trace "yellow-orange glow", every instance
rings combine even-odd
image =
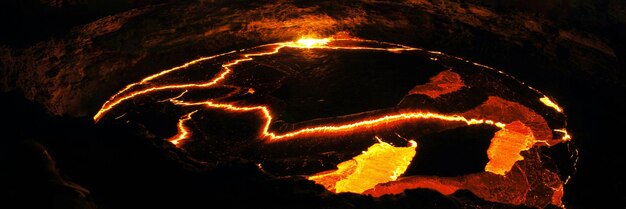
[[[376,137],[379,142],[368,148],[368,150],[350,160],[341,163],[337,165],[337,170],[324,172],[310,176],[308,179],[324,186],[329,190],[337,193],[346,192],[361,193],[372,188],[381,183],[385,183],[390,181],[394,181],[402,174],[406,171],[416,153],[417,142],[411,140],[408,147],[395,147],[383,141]]]
[[[184,117],[180,118],[178,124],[177,122],[178,133],[174,136],[168,139],[168,141],[180,148],[181,143],[183,140],[188,138],[191,134],[190,132],[184,124],[187,121],[192,119],[192,115],[198,111],[196,110],[185,115]]]
[[[519,121],[515,121],[514,123],[508,124],[502,129],[500,131],[496,132],[487,151],[487,153],[489,160],[485,167],[485,171],[501,175],[505,175],[513,166],[516,162],[524,159],[520,154],[520,152],[531,148],[535,142],[535,139],[532,133],[532,130]]]
[[[311,48],[315,46],[324,46],[333,39],[331,38],[324,38],[320,39],[310,38],[302,38],[298,40],[294,43],[300,46],[302,46],[306,48]]]
[[[504,124],[498,122],[494,122],[490,120],[476,119],[468,119],[464,117],[456,115],[446,115],[429,112],[411,112],[409,113],[403,113],[385,116],[368,120],[357,121],[352,123],[337,125],[318,126],[316,127],[306,128],[280,135],[272,133],[264,132],[264,135],[268,136],[273,139],[292,138],[301,135],[315,133],[321,133],[349,131],[355,131],[355,129],[362,128],[373,127],[399,121],[405,121],[419,119],[434,119],[448,121],[466,122],[468,125],[477,124],[487,124],[494,125],[498,127],[504,127]],[[271,121],[271,116],[269,118]]]
[[[545,96],[541,98],[540,97],[540,101],[545,104],[545,105],[554,109],[559,112],[563,112],[562,108],[560,107],[546,96]]]

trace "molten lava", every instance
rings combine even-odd
[[[497,132],[492,140],[487,153],[489,160],[485,168],[486,171],[501,175],[505,175],[506,172],[510,171],[513,166],[516,162],[524,159],[520,154],[521,152],[529,149],[534,145],[535,139],[530,128],[526,127],[523,123],[517,121],[505,126],[505,128]]]
[[[572,137],[568,134],[567,130],[563,129],[556,129],[553,131],[558,132],[563,134],[562,140],[564,141],[568,141],[572,139]]]
[[[327,45],[332,39],[330,38],[317,39],[311,38],[302,38],[295,42],[298,45],[303,46],[307,48],[318,47]]]
[[[554,109],[559,112],[563,112],[562,108],[555,103],[546,96],[545,96],[541,98],[540,97],[540,101],[545,104],[545,105]]]
[[[190,136],[190,132],[184,124],[187,121],[192,119],[192,115],[197,112],[197,110],[187,114],[182,118],[181,118],[177,124],[178,132],[175,136],[172,137],[167,140],[168,141],[177,146],[185,139],[186,139]]]
[[[491,120],[481,119],[467,118],[457,115],[447,115],[430,112],[411,112],[386,115],[380,117],[352,122],[350,123],[309,127],[281,134],[270,132],[270,128],[273,118],[268,107],[264,106],[240,106],[224,103],[215,103],[211,101],[197,102],[187,102],[176,100],[171,100],[172,103],[182,106],[198,106],[203,105],[208,108],[212,108],[234,112],[242,112],[257,111],[262,113],[264,124],[260,136],[268,138],[270,142],[274,141],[287,139],[314,134],[319,135],[331,135],[343,132],[357,132],[360,130],[366,130],[373,127],[386,125],[390,123],[423,119],[430,119],[457,122],[462,122],[468,125],[484,124],[493,125],[500,128],[505,127],[505,124]]]
[[[460,76],[450,70],[446,70],[433,77],[428,84],[420,85],[413,88],[408,94],[421,94],[426,95],[434,99],[442,95],[454,92],[460,89],[465,86]]]
[[[416,176],[402,176],[411,164],[412,159],[416,156],[417,142],[410,140],[408,147],[396,147],[379,139],[360,154],[338,164],[337,169],[309,175],[309,179],[326,187],[329,191],[361,193],[377,196],[400,193],[406,189],[421,188],[430,188],[447,195],[461,189],[466,189],[487,200],[515,204],[524,204],[543,207],[547,204],[559,204],[563,191],[563,184],[556,173],[544,167],[539,158],[538,146],[551,146],[571,139],[564,126],[551,127],[544,117],[525,105],[507,100],[503,97],[485,94],[480,105],[446,111],[412,106],[391,108],[383,110],[313,120],[280,126],[273,126],[284,122],[280,120],[284,112],[277,111],[273,105],[255,102],[240,101],[231,98],[248,98],[253,95],[257,99],[267,97],[265,87],[252,85],[254,78],[250,78],[238,86],[228,83],[237,79],[239,67],[250,65],[264,66],[259,60],[277,55],[281,52],[295,50],[314,51],[355,51],[392,53],[411,52],[426,52],[431,61],[437,62],[445,58],[470,64],[481,69],[493,69],[483,65],[433,51],[427,51],[398,44],[344,37],[316,39],[305,38],[295,41],[274,43],[197,59],[147,77],[136,83],[128,85],[105,102],[93,118],[97,122],[123,103],[143,98],[149,95],[180,93],[175,97],[161,100],[172,106],[184,109],[187,113],[180,118],[176,126],[179,133],[166,139],[178,147],[192,141],[192,129],[186,125],[193,120],[194,128],[198,128],[197,117],[191,117],[202,113],[203,118],[209,111],[225,115],[246,115],[260,122],[255,140],[261,140],[268,146],[281,146],[288,142],[298,143],[303,140],[349,137],[371,134],[379,130],[401,129],[405,126],[418,127],[427,121],[442,124],[443,128],[424,125],[425,129],[431,129],[435,132],[464,126],[485,125],[496,128],[495,133],[485,153],[488,159],[483,172],[467,174],[456,177]],[[455,101],[452,96],[472,91],[476,81],[463,80],[465,75],[447,69],[430,78],[428,83],[413,86],[399,104],[422,104],[431,101]],[[216,75],[206,80],[178,82],[160,81],[167,75],[175,74],[196,65],[214,60],[220,69],[208,69]],[[237,89],[226,96],[195,99],[186,95],[189,91],[212,90],[226,87]],[[564,111],[546,96],[528,86],[533,102],[550,107],[559,113]],[[206,107],[207,111],[198,112],[197,107]],[[526,197],[530,190],[534,196]]]
[[[373,145],[361,154],[348,161],[343,162],[337,165],[338,170],[323,172],[309,176],[308,179],[324,186],[330,191],[339,193],[344,192],[362,193],[367,190],[371,189],[378,184],[394,181],[405,172],[416,152],[417,143],[414,141],[409,141],[410,147],[395,147],[390,144],[383,142],[380,138],[376,138],[379,142]]]

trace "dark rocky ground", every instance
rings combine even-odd
[[[472,206],[467,200],[476,198],[462,192],[452,197],[444,197],[428,191],[414,191],[403,197],[376,199],[352,195],[332,195],[309,182],[295,179],[277,179],[256,171],[253,164],[235,160],[213,172],[189,172],[197,162],[175,158],[173,153],[164,152],[156,142],[143,140],[122,127],[94,126],[90,118],[107,98],[125,85],[145,76],[196,57],[272,42],[290,40],[306,34],[330,35],[344,31],[363,38],[387,41],[446,52],[500,69],[556,98],[569,117],[569,128],[580,150],[579,170],[566,189],[565,199],[570,208],[625,208],[626,194],[624,174],[619,172],[626,164],[621,145],[626,103],[623,93],[626,89],[624,68],[626,61],[626,3],[618,0],[500,1],[442,1],[438,0],[384,1],[140,1],[59,1],[5,1],[1,3],[0,74],[3,107],[2,114],[6,144],[2,160],[14,163],[13,142],[27,140],[40,141],[56,160],[62,175],[90,190],[94,202],[101,208],[120,208],[170,206],[180,208],[208,207],[219,201],[230,203],[233,208],[263,207],[282,208],[357,208],[404,207],[437,203],[439,207]],[[19,186],[27,177],[16,177],[2,168],[2,178]]]

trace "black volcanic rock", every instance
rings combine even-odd
[[[0,3],[0,23],[3,27],[3,32],[0,36],[0,45],[21,46],[26,46],[49,39],[51,36],[56,37],[62,37],[68,34],[70,29],[76,26],[88,23],[100,18],[111,15],[131,9],[148,5],[168,2],[168,0],[5,0]]]

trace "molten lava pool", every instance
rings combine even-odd
[[[552,159],[574,154],[566,127],[565,111],[550,97],[502,72],[486,66],[442,53],[390,43],[346,37],[320,39],[301,39],[297,41],[276,43],[199,58],[150,76],[128,86],[111,97],[93,118],[100,123],[121,123],[133,127],[139,132],[156,139],[168,141],[197,160],[212,163],[235,157],[255,161],[263,171],[278,176],[302,176],[336,193],[349,192],[375,196],[401,194],[407,189],[427,188],[448,195],[461,190],[467,190],[488,201],[537,207],[562,206],[563,187],[571,174],[560,172],[561,167],[574,166],[574,161],[557,162]]]

